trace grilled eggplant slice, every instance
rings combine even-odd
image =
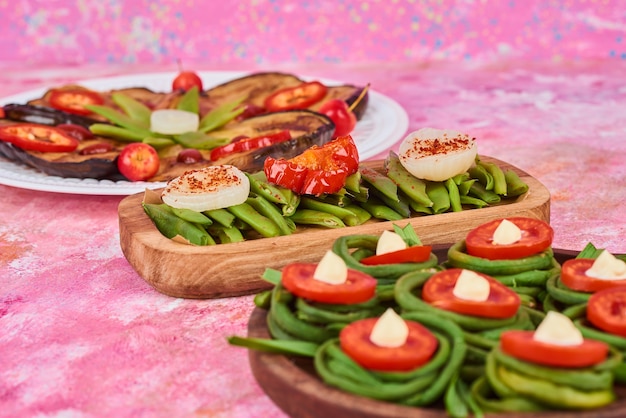
[[[54,126],[62,124],[73,124],[88,128],[94,123],[98,123],[101,121],[89,117],[72,114],[44,106],[25,104],[8,104],[3,106],[5,118],[16,122],[33,123]]]

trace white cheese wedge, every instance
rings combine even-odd
[[[583,337],[579,329],[576,328],[571,319],[564,315],[555,311],[549,311],[544,319],[539,325],[534,333],[533,338],[534,340],[549,344],[564,346],[573,346],[583,344]]]
[[[403,346],[405,344],[408,337],[409,331],[407,324],[393,309],[388,308],[377,321],[374,326],[370,335],[370,341],[378,346],[391,348]]]
[[[619,259],[609,252],[605,250],[600,253],[600,254],[589,269],[584,273],[588,276],[604,280],[619,280],[626,279],[626,262]]]
[[[379,255],[401,250],[407,248],[407,245],[400,235],[390,231],[384,231],[379,238],[376,249],[376,255]]]
[[[492,239],[492,243],[498,245],[507,245],[512,244],[520,240],[522,235],[520,228],[512,222],[504,218],[494,232]]]
[[[330,250],[328,250],[318,264],[314,272],[313,279],[330,284],[336,285],[345,283],[347,280],[348,272],[347,267],[343,259]]]
[[[463,269],[457,280],[453,289],[453,295],[460,299],[482,302],[487,300],[489,298],[490,290],[490,285],[487,279],[472,271]]]

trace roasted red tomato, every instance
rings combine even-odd
[[[359,162],[358,150],[351,136],[344,136],[333,140],[320,147],[314,146],[305,151],[301,154],[289,160],[267,157],[264,163],[264,171],[268,180],[272,183],[288,188],[299,194],[317,195],[334,193],[340,190],[345,184],[346,178],[358,170]]]
[[[596,327],[604,331],[621,336],[626,338],[626,286],[622,286],[601,290],[593,294],[589,299],[587,307],[587,319]]]
[[[534,331],[511,330],[502,333],[500,341],[502,351],[507,354],[522,360],[542,365],[556,367],[577,368],[588,367],[603,362],[607,357],[609,349],[607,344],[599,341],[586,339],[581,345],[571,346],[556,345],[534,340]]]
[[[439,343],[432,332],[417,322],[411,321],[406,321],[409,331],[407,341],[403,346],[391,348],[387,347],[381,347],[371,342],[370,337],[373,327],[379,318],[369,318],[362,320],[356,321],[344,327],[339,336],[340,346],[347,355],[364,368],[379,371],[408,371],[424,365],[430,360],[437,349]]]
[[[453,290],[455,286],[462,269],[455,268],[438,272],[432,275],[424,285],[422,291],[422,298],[431,305],[446,310],[462,314],[470,315],[489,318],[510,318],[516,314],[521,303],[519,296],[515,292],[493,278],[487,275],[480,273],[476,273],[488,280],[490,287],[490,293],[488,299],[482,302],[460,299],[453,294]]]
[[[210,156],[213,161],[217,160],[231,154],[247,151],[264,147],[274,144],[292,139],[291,134],[289,130],[283,130],[273,134],[269,134],[261,136],[249,138],[246,138],[234,141],[226,145],[214,148],[211,152]]]
[[[42,125],[27,123],[18,123],[20,124],[5,125],[0,127],[0,140],[11,143],[16,146],[25,150],[45,152],[72,152],[78,147],[79,141],[74,137],[62,130],[53,127]]]
[[[400,250],[378,255],[369,256],[360,260],[361,264],[370,265],[394,264],[399,263],[418,263],[427,261],[429,258],[432,250],[432,246],[424,246],[416,245]]]
[[[84,107],[87,105],[102,105],[104,101],[103,97],[98,93],[94,91],[82,89],[78,89],[76,90],[53,90],[50,95],[49,100],[50,105],[54,108],[70,113],[82,115],[90,115],[92,112]]]
[[[604,280],[588,276],[585,274],[587,270],[591,268],[595,260],[582,258],[580,259],[569,259],[562,264],[561,273],[561,280],[569,289],[585,292],[594,292],[609,288],[621,286],[626,286],[626,279],[612,280]]]
[[[327,92],[327,87],[323,84],[316,81],[299,84],[298,86],[285,88],[278,91],[267,97],[264,103],[264,107],[271,112],[296,109],[304,109],[318,102],[324,98]]]
[[[292,263],[283,268],[281,281],[283,286],[292,293],[299,297],[322,303],[343,304],[347,305],[365,302],[371,299],[375,294],[377,282],[374,278],[367,274],[356,270],[348,269],[348,276],[345,283],[336,285],[322,282],[313,278],[317,264],[313,263]]]
[[[493,234],[503,219],[495,220],[481,225],[469,232],[465,240],[466,244],[467,253],[473,256],[494,260],[505,259],[517,259],[526,257],[537,254],[547,249],[552,243],[554,233],[552,227],[545,222],[534,218],[519,217],[505,218],[514,223],[522,232],[521,239],[517,242],[507,245],[498,245],[492,243]]]

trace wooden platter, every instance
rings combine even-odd
[[[318,418],[339,417],[362,418],[444,418],[448,416],[442,406],[434,406],[427,408],[416,408],[389,403],[359,396],[328,386],[319,379],[314,370],[311,359],[272,354],[249,349],[249,360],[252,372],[259,385],[272,400],[279,407],[292,418]],[[618,386],[616,390],[618,400],[607,407],[589,411],[558,411],[538,413],[509,413],[487,414],[486,417],[519,418],[537,417],[542,418],[626,418],[626,387]],[[258,338],[270,338],[266,323],[266,311],[255,308],[250,317],[248,325],[248,336]],[[555,257],[560,263],[575,256],[578,252],[555,249]],[[440,246],[434,251],[438,256],[440,261],[445,261],[447,246]]]
[[[494,162],[504,169],[513,169],[529,186],[529,191],[512,202],[479,209],[415,217],[406,220],[390,222],[374,220],[360,226],[335,229],[312,228],[299,228],[298,232],[288,236],[250,240],[246,242],[208,246],[193,246],[179,243],[163,237],[142,209],[143,192],[123,198],[118,207],[121,250],[129,262],[141,277],[158,291],[170,296],[186,298],[217,298],[256,293],[269,287],[260,277],[266,268],[280,269],[290,262],[318,262],[338,237],[354,234],[379,234],[386,230],[393,230],[393,223],[403,226],[410,222],[423,242],[430,245],[451,243],[463,239],[471,229],[490,220],[514,216],[525,216],[550,222],[550,194],[546,187],[527,173],[509,164],[493,158],[481,156],[481,160]],[[382,169],[382,160],[365,163],[375,169]]]

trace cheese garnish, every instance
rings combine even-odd
[[[336,285],[346,283],[348,273],[347,266],[343,259],[330,250],[328,250],[317,265],[313,275],[313,279],[330,284]]]
[[[454,296],[460,299],[482,302],[488,299],[490,292],[490,285],[487,279],[476,273],[470,270],[463,269],[458,277],[452,292]]]
[[[594,262],[592,266],[584,274],[588,276],[604,280],[615,280],[626,279],[626,262],[617,258],[607,250],[603,250]]]
[[[556,311],[549,311],[544,319],[539,325],[534,333],[533,338],[534,340],[550,344],[564,346],[573,346],[582,344],[584,340],[581,331],[575,327],[570,318]]]
[[[512,244],[520,240],[522,235],[520,228],[512,222],[506,219],[503,219],[498,226],[494,232],[492,239],[492,243],[498,245],[507,245]]]
[[[407,324],[393,309],[388,308],[376,322],[370,335],[370,341],[378,346],[391,348],[403,346],[405,344],[408,337],[409,331]]]
[[[376,251],[376,255],[379,255],[401,250],[407,248],[407,244],[402,238],[401,236],[393,232],[385,230],[381,235],[377,243]]]

